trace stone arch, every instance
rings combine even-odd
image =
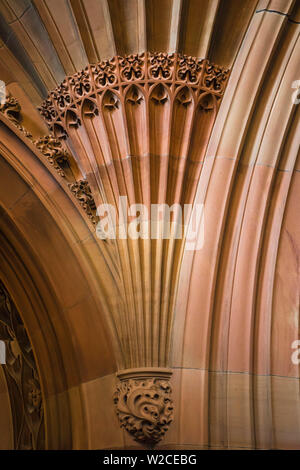
[[[0,127],[0,197],[1,201],[0,234],[0,276],[12,297],[26,327],[36,355],[45,401],[46,429],[46,448],[53,449],[88,448],[91,444],[89,421],[95,410],[90,409],[86,394],[93,393],[94,382],[105,376],[114,378],[117,351],[104,313],[106,309],[96,286],[102,273],[104,283],[105,270],[102,265],[103,261],[88,227],[89,223],[85,214],[65,183],[60,183],[59,178],[32,144],[24,135],[14,135],[2,121]],[[88,267],[88,261],[92,257],[95,263],[94,268]],[[104,410],[99,406],[98,415]],[[101,389],[98,397],[101,403]]]

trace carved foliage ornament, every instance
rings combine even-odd
[[[4,104],[0,105],[0,112],[20,130],[25,136],[31,140],[32,140],[32,136],[21,124],[22,119],[21,112],[21,107],[17,99],[15,99],[9,92],[6,96],[6,100],[5,100]]]
[[[68,153],[62,147],[62,143],[57,139],[50,135],[41,138],[35,141],[35,144],[40,151],[41,151],[48,161],[60,175],[60,176],[65,177],[65,173],[63,168],[68,161]]]
[[[171,385],[167,379],[154,377],[155,378],[129,378],[125,380],[121,380],[117,387],[114,397],[114,402],[121,427],[131,434],[135,441],[152,447],[163,438],[173,420],[173,403],[171,397]]]
[[[155,203],[158,199],[170,206],[179,203],[183,210],[186,204],[193,204],[209,140],[228,77],[229,71],[200,58],[173,53],[169,54],[164,52],[152,53],[147,52],[124,57],[115,57],[86,67],[83,71],[66,78],[61,86],[52,92],[40,108],[52,133],[71,153],[78,171],[74,172],[75,183],[69,181],[71,190],[93,221],[95,207],[92,197],[92,192],[96,203],[108,203],[116,206],[120,196],[127,196],[132,202]],[[168,365],[174,307],[183,252],[185,248],[186,234],[177,239],[172,232],[169,244],[154,241],[151,245],[151,263],[147,262],[150,253],[141,242],[124,242],[119,236],[110,246],[102,244],[104,231],[100,228],[97,233],[100,240],[99,244],[113,269],[117,266],[121,276],[114,276],[113,292],[120,292],[120,307],[112,308],[110,314],[114,320],[112,328],[119,343],[121,352],[118,366],[125,369],[141,367],[145,365]],[[151,280],[160,267],[162,274],[161,281],[152,288]],[[157,226],[157,221],[150,219],[150,228]],[[163,259],[171,259],[165,270]],[[120,212],[116,211],[118,226]],[[137,261],[131,246],[141,262]],[[163,298],[164,302],[157,302],[157,298]],[[122,311],[122,323],[118,320]]]
[[[71,183],[68,185],[71,191],[78,200],[80,204],[83,208],[94,225],[97,223],[98,219],[96,215],[96,207],[91,191],[89,184],[86,180],[81,180],[74,183]]]
[[[43,449],[45,444],[44,419],[43,403],[40,383],[37,368],[29,339],[24,326],[13,302],[3,284],[0,281],[0,339],[5,342],[6,348],[6,364],[3,366],[7,381],[10,397],[13,417],[14,439],[14,447],[18,450]]]
[[[6,94],[6,99],[4,104],[0,105],[0,110],[8,119],[16,124],[20,123],[20,114],[21,108],[19,102],[13,97],[9,94]]]
[[[5,103],[0,106],[0,112],[14,124],[26,137],[30,139],[47,159],[49,163],[58,173],[62,177],[66,176],[64,168],[70,166],[69,158],[69,154],[63,147],[61,141],[52,135],[48,135],[35,140],[34,140],[32,136],[20,123],[22,120],[21,111],[21,107],[17,99],[16,99],[9,94],[7,94]],[[96,215],[96,207],[88,182],[84,180],[79,181],[74,183],[70,183],[68,186],[74,196],[77,198],[93,224],[97,223],[98,219]],[[50,105],[50,115],[53,115],[53,109]],[[79,74],[82,79],[85,80],[84,74]],[[61,89],[65,90],[65,82],[61,87]],[[84,88],[88,91],[88,86]],[[47,103],[51,103],[48,99]]]

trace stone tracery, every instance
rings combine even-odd
[[[39,376],[32,348],[26,330],[14,304],[4,285],[0,281],[0,339],[6,343],[6,363],[4,369],[8,386],[13,417],[14,437],[14,446],[16,450],[43,449],[45,445],[44,414],[43,401]]]

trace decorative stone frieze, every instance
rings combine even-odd
[[[171,54],[159,52],[155,53],[134,54],[126,57],[115,57],[109,60],[105,60],[97,64],[88,66],[83,70],[65,79],[62,84],[52,91],[39,109],[42,115],[52,131],[60,126],[65,127],[67,114],[68,109],[80,117],[85,98],[92,98],[99,97],[109,89],[121,96],[126,92],[126,83],[139,83],[147,92],[156,81],[164,81],[174,92],[176,87],[184,84],[198,87],[193,90],[199,93],[211,92],[218,100],[223,94],[229,74],[229,70],[210,63],[207,59],[201,59],[175,53]]]

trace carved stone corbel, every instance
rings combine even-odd
[[[164,436],[173,420],[173,403],[171,395],[172,391],[170,380],[172,373],[169,369],[158,369],[151,368],[147,369],[135,369],[122,371],[117,374],[118,382],[114,396],[114,401],[118,418],[121,426],[133,437],[136,442],[152,447],[160,441]]]
[[[21,107],[17,99],[13,97],[9,92],[6,96],[6,98],[5,102],[1,105],[0,106],[0,112],[11,122],[29,139],[32,141],[33,139],[32,134],[25,129],[21,124],[22,118],[21,111]]]

